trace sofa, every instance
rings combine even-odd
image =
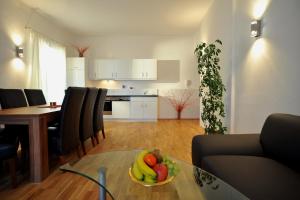
[[[288,199],[286,200],[300,199],[300,116],[285,114],[272,114],[266,120],[260,134],[200,135],[195,136],[192,141],[192,161],[194,165],[207,171],[226,182],[251,199],[265,200]]]

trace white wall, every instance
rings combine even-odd
[[[224,43],[224,48],[229,48],[228,52],[224,54],[223,60],[225,65],[231,65],[232,73],[226,76],[226,72],[222,75],[226,81],[227,89],[231,88],[229,101],[227,110],[231,110],[231,133],[238,133],[260,132],[262,126],[267,116],[272,113],[277,112],[300,114],[300,96],[299,89],[300,81],[299,77],[300,71],[299,63],[298,59],[300,55],[300,42],[299,38],[300,32],[300,1],[296,0],[216,0],[208,12],[201,26],[198,37],[203,40],[212,40],[217,36],[224,41],[231,41],[231,45]],[[260,18],[259,13],[262,13],[263,23],[263,35],[258,39],[250,38],[250,22],[256,18]],[[231,72],[229,66],[227,72]]]
[[[186,88],[185,80],[191,80],[192,82],[190,88],[198,88],[199,79],[195,62],[195,58],[193,53],[194,49],[193,38],[191,35],[183,36],[124,36],[115,35],[111,36],[95,37],[78,38],[77,45],[82,46],[89,46],[86,56],[90,65],[92,65],[92,60],[96,58],[121,58],[125,59],[144,58],[153,58],[158,59],[161,64],[165,60],[177,60],[179,62],[180,72],[179,80],[171,81],[164,81],[160,78],[156,81],[90,81],[87,75],[86,79],[87,86],[102,87],[113,89],[120,89],[122,85],[131,86],[137,89],[143,89],[152,88],[159,89],[159,93],[163,96],[169,89],[175,89]],[[159,113],[159,118],[176,118],[176,113],[162,96],[159,101],[160,112]],[[199,118],[199,106],[197,102],[194,105],[182,113],[182,118]],[[160,74],[157,76],[172,76],[173,70],[168,71],[163,71],[164,74]],[[194,98],[198,99],[198,93],[196,90]],[[174,62],[174,69],[179,65]],[[88,68],[86,68],[86,74],[88,74]]]
[[[300,82],[300,67],[299,63],[300,53],[300,42],[299,38],[300,34],[300,1],[296,0],[271,0],[273,1],[262,0],[250,1],[238,0],[236,5],[237,9],[236,17],[236,42],[235,46],[236,50],[236,71],[236,83],[235,87],[236,91],[236,101],[235,105],[236,109],[235,126],[236,132],[260,132],[263,123],[266,117],[271,113],[278,112],[300,114],[300,94],[299,90]],[[263,10],[263,5],[266,5],[266,9],[263,15],[263,33],[260,39],[251,39],[249,30],[250,22],[254,17],[255,10]]]
[[[25,25],[31,27],[42,34],[67,46],[68,46],[71,41],[74,40],[72,35],[67,31],[62,28],[51,22],[46,18],[39,15],[35,13],[30,17],[32,10],[25,6],[20,2],[20,1],[14,0],[1,0],[0,9],[0,78],[0,88],[25,88],[27,80],[26,79],[26,66],[23,60],[16,58],[15,53],[15,49],[16,43],[20,43],[24,47],[25,29]]]

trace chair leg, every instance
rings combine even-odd
[[[77,149],[76,147],[76,152],[79,159],[81,158],[81,156],[80,145],[78,145]]]
[[[16,169],[16,158],[12,158],[8,160],[9,164],[9,168],[11,179],[11,184],[12,188],[15,188],[17,185]]]
[[[102,132],[103,137],[105,140],[105,134],[104,129],[103,127]]]
[[[94,134],[94,138],[96,139],[97,144],[99,144],[99,141],[98,132]]]
[[[93,136],[89,137],[91,138],[92,146],[95,147],[94,138]]]
[[[81,145],[84,155],[86,155],[86,151],[85,147],[84,142],[81,142]]]

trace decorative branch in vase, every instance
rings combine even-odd
[[[79,57],[84,57],[84,53],[88,50],[89,47],[79,47],[74,45],[74,47],[77,51],[79,55]]]
[[[177,113],[177,119],[181,119],[181,115],[182,111],[189,107],[193,105],[195,101],[192,98],[195,93],[195,91],[187,89],[183,89],[181,90],[171,90],[167,92],[167,96],[165,97],[167,100],[175,110]]]

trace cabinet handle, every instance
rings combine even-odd
[[[144,77],[144,73],[142,73],[142,77]]]
[[[117,79],[117,73],[116,71],[115,76]]]
[[[112,72],[112,79],[114,77]]]
[[[148,72],[146,72],[146,76],[148,79]]]

